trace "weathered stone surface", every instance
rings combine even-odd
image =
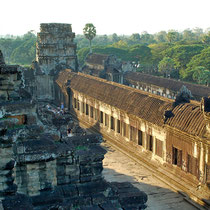
[[[86,131],[80,128],[78,124],[74,123],[71,116],[58,109],[57,107],[50,107],[45,104],[38,107],[37,113],[36,110],[36,104],[32,101],[20,99],[15,94],[11,93],[16,100],[1,102],[0,123],[0,157],[1,161],[0,182],[0,208],[5,209],[33,209],[37,210],[52,209],[104,209],[101,205],[107,206],[105,209],[118,206],[120,207],[118,195],[113,191],[111,185],[104,180],[101,173],[103,169],[102,165],[102,161],[106,152],[100,145],[102,138],[100,135],[86,135]],[[74,137],[67,137],[67,128],[72,128]],[[11,73],[6,72],[8,81]]]
[[[40,100],[56,100],[55,96],[56,88],[54,82],[58,73],[62,70],[67,69],[71,69],[77,71],[78,66],[77,62],[76,49],[76,45],[73,40],[74,40],[75,35],[72,31],[71,24],[45,23],[40,24],[40,31],[37,35],[36,54],[36,61],[32,64],[33,70],[29,69],[24,71],[24,78],[27,80],[31,80],[31,84],[27,82],[27,90],[30,91],[34,98]]]

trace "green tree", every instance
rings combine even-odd
[[[89,40],[90,49],[90,53],[92,53],[92,48],[91,43],[92,39],[96,36],[96,30],[95,26],[91,23],[87,23],[83,29],[84,36]]]
[[[194,45],[175,45],[167,49],[163,52],[164,56],[172,58],[174,60],[176,69],[177,69],[181,72],[180,73],[182,77],[183,73],[186,69],[187,64],[189,63],[193,56],[194,56],[200,53],[204,49],[204,45],[198,45],[192,44]]]
[[[166,42],[167,40],[167,35],[166,31],[161,31],[156,34],[155,35],[155,40],[158,42]]]
[[[202,42],[206,44],[210,44],[210,30],[208,33],[203,35],[202,40]]]
[[[175,31],[172,30],[168,32],[166,36],[168,41],[170,42],[168,43],[176,42],[174,41],[179,41],[180,37],[179,33]]]
[[[129,59],[130,61],[139,62],[142,64],[148,64],[151,58],[151,49],[148,47],[144,45],[134,45],[130,48],[129,49]]]
[[[196,40],[199,41],[200,41],[203,34],[203,29],[197,27],[193,29],[193,32]]]
[[[191,41],[195,39],[195,34],[191,31],[193,30],[187,29],[186,28],[183,32],[183,39],[189,41]]]
[[[78,50],[77,54],[78,58],[78,61],[81,66],[84,64],[86,56],[87,56],[89,52],[89,48],[81,48],[83,49]]]
[[[165,77],[170,77],[171,74],[174,69],[175,64],[173,60],[174,59],[172,59],[169,57],[164,57],[159,63],[158,68],[159,72],[161,72],[164,76]]]
[[[204,84],[208,86],[210,83],[210,71],[205,68],[206,67],[200,66],[195,67],[193,70],[192,68],[193,76],[193,80],[197,81],[200,84]]]
[[[121,40],[117,42],[112,45],[113,47],[122,49],[127,48],[128,48],[128,46],[127,42],[126,42],[122,40]]]
[[[140,42],[140,34],[139,33],[135,33],[130,36],[128,41],[130,45],[137,44],[141,43]]]
[[[152,60],[153,64],[158,65],[158,64],[163,58],[164,57],[163,52],[167,49],[171,47],[171,44],[167,43],[161,43],[157,44],[152,44],[148,46],[151,50],[152,56]]]
[[[116,33],[115,33],[111,35],[111,41],[114,43],[119,41],[120,39]]]
[[[154,39],[154,37],[151,33],[150,35],[147,31],[143,31],[145,32],[142,32],[140,37],[141,39],[141,44],[151,44],[156,42]]]
[[[210,70],[210,47],[203,49],[200,54],[193,56],[189,63],[188,62],[186,70],[183,73],[182,78],[186,79],[187,80],[191,80],[194,78],[192,77],[194,72],[191,70],[195,69],[200,66],[204,67],[206,69]]]

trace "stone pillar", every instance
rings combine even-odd
[[[153,151],[152,151],[155,156],[156,152],[156,150],[155,152],[156,148],[156,139],[154,135],[153,137]]]
[[[147,138],[146,132],[143,132],[143,146],[146,150],[147,146],[147,142],[146,138]]]
[[[204,172],[204,151],[203,144],[201,141],[200,155],[199,170],[200,174],[199,178],[200,182],[202,182],[204,177],[203,178]]]
[[[166,138],[164,138],[163,145],[163,158],[162,156],[164,162],[165,160],[166,162],[166,153],[167,155],[166,150]]]

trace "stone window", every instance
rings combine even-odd
[[[156,140],[156,146],[155,150],[157,150],[155,152],[157,156],[162,157],[163,155],[163,142],[161,140],[157,139]]]
[[[80,110],[80,103],[78,99],[77,102],[77,110]]]
[[[120,120],[117,120],[117,132],[120,133],[121,133],[121,125]]]
[[[172,162],[173,164],[178,166],[179,167],[183,166],[182,165],[182,150],[180,150],[174,147],[172,147]]]
[[[109,118],[107,114],[105,114],[105,126],[108,126],[109,124]]]
[[[73,101],[74,105],[75,110],[77,107],[77,101],[75,97]]]
[[[100,111],[100,123],[103,123],[103,113],[104,112]]]
[[[115,119],[112,115],[111,117],[111,129],[114,130],[115,130]]]
[[[93,118],[93,115],[94,109],[91,105],[90,107],[90,117]]]
[[[147,135],[147,150],[152,151],[153,151],[153,139],[152,135]]]
[[[89,106],[90,105],[86,104],[86,115],[89,115]]]
[[[138,130],[138,145],[141,145],[142,147],[143,143],[143,132],[140,130]]]

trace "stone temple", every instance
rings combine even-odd
[[[132,78],[125,77],[131,87],[116,82],[123,82],[116,65],[106,65],[107,57],[98,60],[100,56],[94,55],[86,64],[86,74],[78,72],[76,52],[76,46],[73,41],[74,37],[70,24],[53,24],[41,24],[40,33],[38,33],[36,60],[33,64],[33,68],[28,70],[22,70],[17,66],[7,66],[0,52],[0,104],[1,108],[0,117],[0,157],[1,161],[0,182],[0,209],[33,209],[37,210],[54,209],[144,209],[147,201],[147,195],[133,187],[128,183],[109,183],[104,180],[101,173],[103,169],[102,162],[105,152],[100,146],[102,136],[130,154],[139,158],[154,168],[157,173],[161,173],[164,179],[169,177],[174,182],[180,177],[185,186],[190,186],[191,191],[189,197],[200,202],[205,207],[209,208],[210,192],[210,96],[206,89],[201,93],[205,93],[200,102],[191,100],[191,93],[183,87],[176,97],[172,95],[176,90],[172,88],[166,91],[162,85],[151,81],[151,86],[148,91],[149,82],[144,83],[139,79],[143,77],[141,73],[137,79],[136,72]],[[101,135],[87,135],[85,130],[79,127],[78,122],[85,124],[89,131],[94,131]],[[74,136],[69,138],[66,134],[66,126],[72,129]],[[64,110],[59,110],[60,115],[55,109],[64,102]],[[165,98],[166,94],[170,95],[170,98]],[[103,78],[99,78],[104,71]],[[164,80],[166,84],[171,82]],[[113,77],[109,77],[111,73]]]
[[[32,210],[61,209],[65,210],[74,209],[82,210],[123,209],[146,209],[147,195],[129,183],[110,183],[106,181],[102,175],[103,165],[102,163],[106,150],[99,145],[103,140],[101,135],[89,134],[77,124],[67,109],[65,115],[57,110],[53,103],[49,105],[55,97],[55,86],[54,81],[58,75],[57,74],[66,68],[72,68],[75,72],[77,68],[75,52],[76,45],[72,43],[74,35],[69,24],[42,24],[37,43],[37,60],[34,64],[34,69],[27,71],[16,65],[10,66],[5,64],[1,50],[0,54],[0,140],[0,209],[9,210]],[[68,137],[66,133],[67,126],[73,131],[73,137]],[[27,93],[28,87],[31,92]],[[34,99],[40,100],[37,103]],[[53,46],[53,50],[49,48]]]
[[[35,91],[36,93],[36,98],[39,100],[54,100],[54,96],[55,92],[54,83],[56,75],[61,71],[69,68],[77,71],[78,65],[77,67],[76,45],[73,41],[76,34],[72,32],[71,24],[64,24],[50,23],[52,24],[43,23],[40,27],[40,31],[37,35],[36,54],[36,61],[33,63],[36,87]]]

